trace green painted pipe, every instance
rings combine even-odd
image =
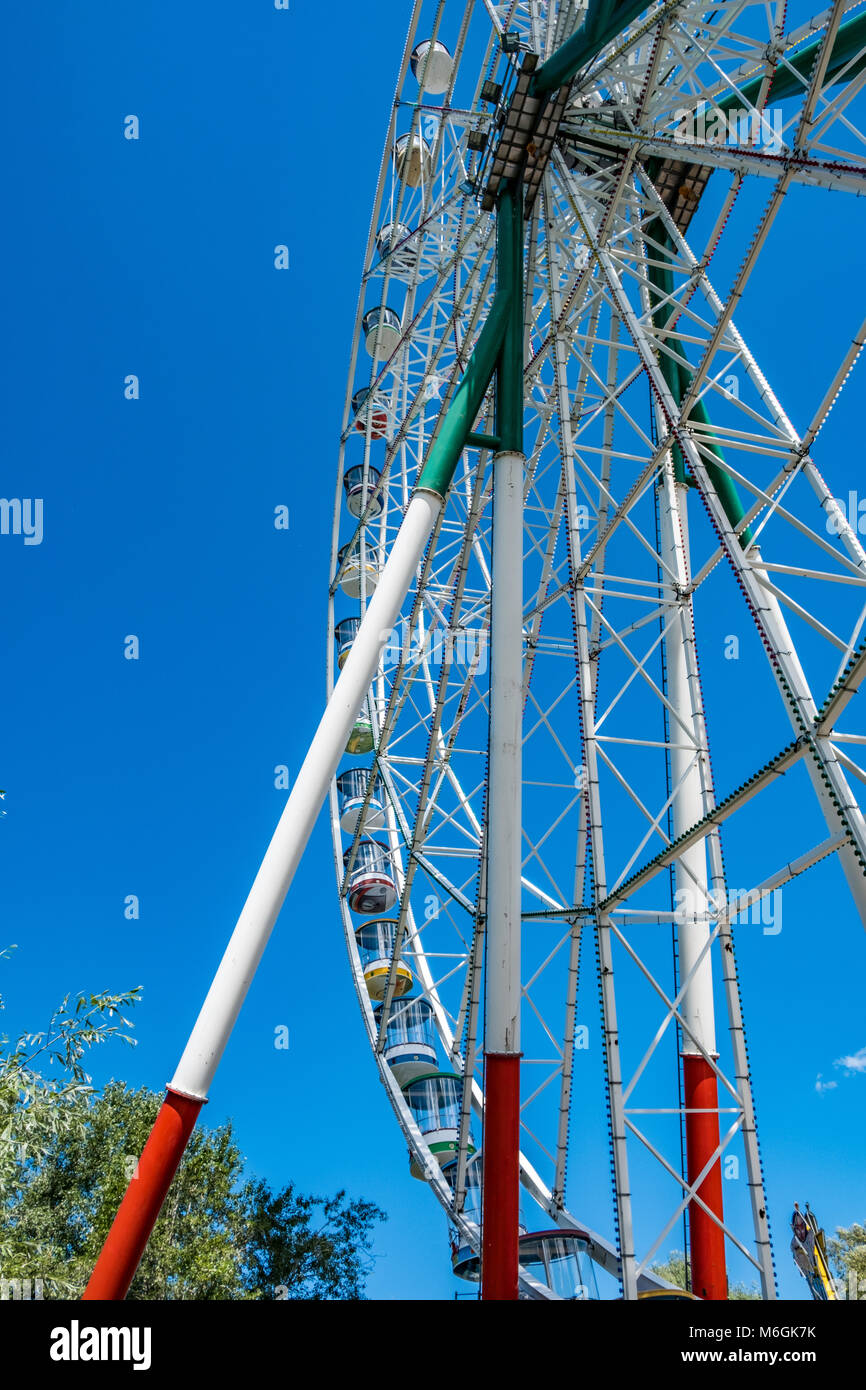
[[[531,85],[531,94],[537,97],[548,95],[567,83],[649,5],[647,0],[591,0],[584,24],[535,72]],[[795,72],[784,66],[777,69],[771,90],[772,98],[779,100],[804,91],[795,74],[808,78],[823,40],[820,36],[787,60]],[[849,60],[866,47],[866,14],[841,24],[836,37],[825,80],[836,78]],[[722,111],[730,110],[743,98],[753,103],[759,92],[763,77],[757,77],[735,92],[730,93],[716,104]],[[847,74],[844,80],[856,76],[866,65],[865,52]]]
[[[590,0],[584,22],[582,26],[582,32],[586,40],[592,39],[598,33],[603,30],[606,24],[610,22],[612,14],[616,7],[616,0]]]
[[[548,95],[566,84],[649,5],[648,0],[598,0],[591,0],[585,22],[535,73],[530,86],[531,95],[538,97]]]
[[[424,463],[417,486],[435,492],[444,498],[452,480],[460,455],[465,447],[497,365],[510,316],[511,302],[509,285],[498,284],[493,304],[439,432]]]
[[[674,305],[659,303],[663,298],[671,294],[673,287],[673,274],[670,264],[673,248],[668,231],[657,218],[648,226],[648,233],[662,245],[666,266],[648,265],[648,275],[651,282],[650,301],[659,305],[652,310],[654,324],[660,331],[666,326],[674,311]],[[717,465],[707,461],[707,472],[731,526],[738,527],[745,514],[736,486],[726,469],[723,451],[712,439],[705,439],[702,445],[720,461]],[[664,353],[660,353],[660,364],[663,376],[676,402],[682,404],[694,378],[688,368]],[[708,432],[712,432],[712,425],[703,398],[693,402],[688,418]],[[673,444],[675,478],[679,482],[687,481],[684,459],[679,444]],[[746,528],[740,536],[740,545],[747,546],[752,538],[751,528]]]
[[[502,450],[523,452],[524,376],[524,317],[523,262],[524,229],[522,185],[507,186],[500,196],[497,208],[497,284],[500,289],[507,287],[509,298],[509,310],[497,374],[496,397],[497,432]]]
[[[524,229],[521,185],[509,186],[501,193],[497,208],[497,289],[492,307],[438,435],[425,462],[417,486],[445,497],[462,451],[470,442],[523,452],[523,259]],[[474,434],[473,426],[494,373],[496,373],[496,436]]]
[[[795,72],[786,67],[777,68],[770,91],[770,98],[777,101],[792,95],[805,94],[805,89],[795,76],[796,72],[808,80],[823,40],[820,36],[787,60]],[[824,81],[841,80],[838,75],[849,60],[866,47],[866,14],[841,25],[837,33]],[[763,77],[758,77],[745,84],[740,90],[731,92],[715,104],[723,111],[728,111],[744,98],[753,104],[758,95]],[[861,72],[866,64],[866,52],[860,58],[844,76],[846,81]]]
[[[673,275],[669,263],[664,266],[648,264],[647,269],[651,284],[656,293],[650,292],[650,299],[653,306],[673,291]],[[684,386],[680,364],[663,351],[659,353],[659,362],[663,377],[675,401],[679,403],[684,395]],[[675,478],[679,482],[686,482],[685,462],[679,444],[674,444],[672,448]],[[652,314],[654,325],[660,332],[666,325],[671,313],[667,305],[661,303],[660,307],[653,307]],[[649,225],[648,230],[654,238],[668,245],[666,228],[657,220]],[[648,248],[648,255],[655,255],[654,248]]]

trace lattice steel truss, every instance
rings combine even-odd
[[[666,3],[649,5],[570,82],[527,223],[525,256],[524,853],[522,1179],[529,1196],[558,1226],[586,1228],[584,1198],[595,1194],[600,1134],[610,1142],[615,1209],[605,1232],[590,1232],[594,1255],[632,1298],[685,1212],[705,1205],[682,1171],[678,1071],[682,1044],[702,1054],[719,1081],[720,1156],[744,1162],[747,1193],[726,1203],[726,1242],[775,1298],[770,1232],[734,950],[735,924],[827,855],[835,855],[860,916],[866,922],[866,825],[854,791],[863,780],[855,696],[866,671],[866,552],[812,454],[863,343],[865,324],[843,348],[835,375],[817,386],[809,426],[799,437],[733,321],[791,188],[807,185],[849,194],[866,192],[863,134],[866,33],[842,4],[790,31],[782,3]],[[382,481],[357,524],[335,500],[328,673],[333,681],[333,623],[353,606],[341,595],[337,547],[350,538],[386,553],[494,297],[496,228],[481,199],[505,113],[481,98],[485,80],[512,91],[527,52],[545,60],[581,21],[577,4],[414,5],[368,236],[340,448],[339,478],[352,463],[379,470]],[[406,961],[433,1007],[444,1059],[465,1079],[457,1185],[442,1177],[383,1057],[385,1021],[376,1025],[357,953],[343,855],[360,840],[341,833],[336,787],[330,802],[346,938],[369,1041],[415,1160],[468,1241],[479,1232],[461,1214],[470,1126],[482,1110],[483,970],[491,526],[491,450],[468,448],[369,697],[377,769],[387,790],[387,842],[400,893],[397,938],[383,1014],[392,1008],[397,960]],[[708,661],[698,635],[722,612],[736,616],[757,690],[747,739],[711,741],[726,692],[717,643]],[[748,890],[731,889],[722,838],[760,837],[763,806],[789,817],[787,863],[771,850]],[[454,52],[452,86],[440,101],[419,94],[408,57],[418,39],[441,37]],[[719,1053],[706,1048],[682,1003],[706,956],[713,960]],[[392,304],[403,324],[396,348],[366,356],[359,327],[366,308]],[[428,140],[431,176],[416,189],[401,182],[392,148],[405,131]],[[356,427],[349,401],[360,385],[370,386],[388,414],[387,438]],[[706,933],[692,971],[671,976],[671,928],[693,923]],[[713,288],[712,259],[728,225],[742,248],[741,265],[724,295]],[[760,179],[767,198],[744,239],[731,218],[740,192]],[[717,218],[694,246],[686,238],[700,199],[717,183]],[[397,253],[380,257],[375,232],[387,221],[408,228]],[[699,788],[700,811],[688,825],[675,825],[685,785]],[[725,143],[700,138],[696,118],[724,122]],[[671,698],[670,653],[676,653],[683,697]],[[495,433],[492,396],[475,429]],[[581,961],[585,933],[595,945],[595,971]],[[518,52],[501,52],[503,32],[520,34]],[[525,1278],[531,1296],[552,1295]]]

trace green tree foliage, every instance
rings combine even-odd
[[[747,1286],[739,1281],[729,1285],[728,1297],[729,1301],[738,1300],[760,1300],[761,1296],[759,1289],[756,1285]]]
[[[195,1129],[130,1289],[129,1298],[162,1300],[279,1299],[362,1299],[373,1225],[385,1216],[372,1202],[347,1200],[343,1191],[328,1199],[299,1194],[291,1184],[276,1192],[262,1179],[243,1179],[244,1161],[230,1121],[215,1129]],[[8,1214],[20,1256],[39,1250],[39,1267],[13,1271],[19,1277],[42,1277],[51,1296],[76,1296],[86,1282],[156,1116],[162,1097],[143,1088],[137,1091],[112,1081],[101,1096],[87,1100],[87,1122],[52,1143],[40,1164],[33,1168]]]
[[[50,1152],[83,1133],[88,1114],[87,1101],[93,1090],[82,1063],[86,1051],[115,1037],[134,1046],[133,1038],[124,1030],[132,1026],[122,1011],[139,1002],[139,987],[122,994],[78,994],[73,1002],[68,994],[50,1017],[45,1032],[21,1034],[12,1045],[5,1036],[0,1039],[0,1213],[0,1277],[12,1277],[5,1272],[20,1261],[22,1254],[14,1215],[33,1176],[43,1167]],[[27,1264],[38,1263],[43,1252],[37,1244],[27,1249]],[[0,952],[0,959],[7,959],[14,946]],[[58,1074],[46,1076],[36,1068],[55,1070]],[[6,1007],[0,994],[0,1012]]]
[[[652,1272],[676,1287],[687,1290],[689,1286],[685,1257],[682,1251],[673,1251],[665,1261],[656,1263],[650,1267]],[[728,1300],[760,1300],[760,1292],[756,1286],[748,1286],[740,1282],[729,1284]]]
[[[827,1239],[827,1250],[834,1274],[847,1282],[849,1273],[853,1273],[857,1281],[866,1281],[866,1224],[854,1223],[849,1228],[837,1227],[836,1238]]]
[[[348,1202],[342,1190],[331,1198],[310,1197],[297,1193],[292,1185],[275,1192],[262,1180],[252,1180],[243,1191],[246,1224],[244,1258],[244,1285],[261,1296],[274,1296],[281,1299],[355,1299],[363,1297],[364,1275],[369,1264],[370,1232],[374,1223],[387,1217],[376,1205],[363,1199]]]
[[[651,1272],[676,1287],[684,1290],[688,1290],[688,1281],[685,1256],[682,1252],[674,1250],[665,1261],[656,1263],[651,1266]]]
[[[137,1001],[137,989],[122,996],[80,996],[71,1008],[67,997],[44,1034],[23,1036],[10,1050],[0,1044],[0,1280],[42,1281],[45,1298],[77,1298],[84,1287],[155,1119],[162,1096],[113,1081],[96,1096],[81,1065],[85,1049],[117,1035],[131,1041],[120,1029],[130,1025],[119,1011]],[[243,1176],[244,1160],[229,1122],[215,1129],[195,1129],[130,1290],[129,1298],[163,1300],[257,1299],[363,1299],[373,1228],[386,1215],[369,1201],[347,1199],[343,1190],[328,1198],[300,1194],[292,1184],[276,1192],[265,1181]],[[36,1058],[53,1062],[63,1075],[46,1080],[33,1068]]]

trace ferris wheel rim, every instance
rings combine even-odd
[[[328,671],[329,691],[333,684],[333,666],[334,606],[339,570],[336,559],[337,542],[341,517],[342,491],[342,481],[347,443],[351,435],[351,407],[353,392],[353,381],[357,358],[357,353],[361,335],[367,277],[366,273],[362,280],[355,326],[349,380],[344,408],[343,427],[341,437],[336,500],[334,520],[331,591],[329,597],[328,649]],[[374,1045],[374,1049],[381,1074],[393,1083],[381,1052],[375,1048],[375,1036],[370,1024],[373,1012],[365,988],[363,994],[358,982],[359,976],[357,959],[352,958],[356,987],[365,1017],[370,1041]],[[537,1180],[536,1191],[546,1193],[545,1204],[547,1209],[558,1221],[561,1213],[564,1226],[574,1221],[564,1210],[560,1213],[552,1209],[554,1205],[551,1191],[537,1177],[527,1159],[527,1168],[525,1172],[533,1174],[529,1181],[530,1186]],[[338,806],[336,796],[336,789],[332,786],[331,797],[331,809],[338,880],[341,878],[340,869],[342,840],[340,834]],[[393,116],[386,142],[374,206],[374,221],[377,211],[381,206],[383,191],[387,182],[388,175],[386,155],[392,142]],[[354,933],[357,924],[353,921],[346,899],[342,898],[342,909],[351,958],[354,944]],[[421,6],[416,4],[404,55],[401,80],[405,74],[406,66],[406,55],[411,41],[415,36],[415,27]],[[454,1042],[447,1029],[440,1028],[441,1019],[437,1013],[437,1027],[444,1046]],[[368,239],[365,265],[369,264],[370,255],[374,239],[374,228],[372,222]],[[409,1128],[406,1120],[412,1120],[407,1111],[404,1115],[398,1109],[398,1116],[405,1134]],[[369,458],[370,441],[368,437],[365,442],[365,469]],[[658,216],[670,223],[670,217],[665,218],[664,208],[660,204]],[[759,374],[760,370],[752,358],[753,369]],[[479,1098],[475,1098],[476,1110],[480,1110]],[[423,1146],[414,1145],[420,1154],[423,1150]],[[744,340],[742,341],[743,350],[747,351]],[[410,1147],[414,1147],[410,1133]],[[654,12],[664,8],[660,5]],[[784,412],[778,407],[783,417]],[[413,115],[413,131],[415,118]],[[359,525],[359,531],[363,528]]]

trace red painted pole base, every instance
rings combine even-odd
[[[151,1132],[83,1295],[82,1300],[124,1300],[204,1101],[191,1099],[169,1090],[158,1114]]]
[[[485,1104],[483,1137],[482,1236],[482,1261],[481,1270],[482,1300],[518,1300],[520,1062],[520,1054],[489,1054],[485,1054]]]
[[[684,1054],[683,1061],[685,1106],[688,1112],[699,1111],[707,1113],[686,1113],[687,1175],[691,1186],[719,1145],[718,1089],[716,1076],[709,1063],[700,1055]],[[689,1220],[691,1263],[691,1291],[701,1299],[716,1301],[727,1299],[727,1286],[724,1233],[708,1213],[693,1202],[689,1208]],[[723,1212],[721,1163],[717,1160],[697,1190],[701,1198],[721,1221]]]

